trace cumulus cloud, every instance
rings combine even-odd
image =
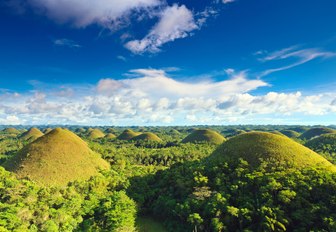
[[[199,28],[195,21],[193,13],[184,5],[179,6],[175,3],[173,6],[165,8],[161,15],[159,22],[157,23],[143,39],[139,40],[133,40],[126,43],[125,47],[134,53],[152,52],[156,52],[160,51],[160,47],[164,44],[171,41],[189,36],[191,32]]]
[[[125,23],[125,17],[133,11],[143,10],[160,5],[160,0],[97,0],[93,2],[90,0],[26,0],[25,3],[31,7],[39,13],[45,15],[51,19],[61,23],[69,23],[77,27],[85,27],[92,24],[97,24],[109,28],[117,27]]]
[[[336,98],[336,93],[307,95],[300,92],[288,93],[271,92],[259,95],[252,94],[251,91],[268,85],[260,80],[252,80],[246,77],[246,73],[238,73],[233,70],[229,70],[230,78],[221,81],[207,80],[201,80],[190,82],[170,77],[164,70],[148,69],[135,69],[128,73],[129,78],[123,79],[114,79],[108,78],[100,80],[95,86],[79,86],[71,88],[71,98],[67,97],[67,88],[64,89],[65,93],[59,94],[60,90],[49,88],[47,93],[42,90],[27,93],[15,94],[0,94],[0,124],[81,124],[112,125],[171,124],[183,124],[266,123],[261,117],[269,118],[267,122],[272,123],[271,118],[277,118],[277,123],[281,118],[310,115],[317,117],[336,114],[336,106],[333,102]],[[303,123],[299,119],[296,123]]]

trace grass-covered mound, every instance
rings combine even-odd
[[[88,134],[88,136],[90,139],[94,139],[101,138],[105,137],[105,135],[101,130],[97,129],[95,129],[91,130]]]
[[[308,141],[305,145],[316,152],[323,155],[324,156],[329,160],[334,163],[336,163],[336,133],[332,133],[334,134],[325,134]]]
[[[54,129],[50,128],[45,128],[47,129],[43,130],[43,133],[46,134],[52,131]]]
[[[195,130],[185,138],[182,141],[182,143],[189,143],[206,142],[215,144],[219,144],[223,143],[226,139],[220,134],[215,131],[207,129],[199,129]]]
[[[5,162],[3,166],[9,171],[14,172],[21,178],[27,177],[32,180],[40,184],[60,186],[66,185],[68,182],[76,180],[84,180],[98,173],[98,168],[107,169],[110,165],[97,154],[92,151],[83,140],[73,133],[64,129],[57,128],[28,145],[21,150],[12,158]]]
[[[335,133],[336,131],[336,130],[335,130],[328,128],[321,127],[317,128],[314,128],[310,129],[302,134],[300,137],[300,139],[307,140],[309,140],[315,137],[325,134],[331,133]]]
[[[279,132],[283,133],[282,134],[290,138],[298,138],[300,135],[301,134],[293,130],[283,130]]]
[[[115,139],[116,137],[117,136],[112,133],[109,133],[105,135],[105,138],[110,139]]]
[[[151,141],[160,142],[163,140],[156,135],[156,134],[150,132],[146,132],[144,133],[143,133],[139,135],[132,138],[132,140],[139,141]]]
[[[109,134],[107,133],[112,133],[112,134],[116,133],[116,130],[113,128],[107,128],[105,131],[105,133]]]
[[[117,138],[117,139],[122,140],[129,140],[139,135],[141,133],[135,132],[134,131],[130,129],[127,129],[123,131]]]
[[[297,167],[322,166],[320,167],[336,170],[336,167],[324,158],[308,148],[292,140],[287,137],[265,132],[249,132],[237,136],[223,143],[210,157],[212,159],[229,162],[241,159],[246,161],[254,168],[258,167],[262,160],[274,167],[280,166]]]
[[[33,141],[40,137],[44,135],[39,129],[35,128],[32,128],[22,134],[20,137],[22,140],[27,141]]]
[[[22,133],[20,131],[15,128],[11,127],[12,128],[6,128],[2,130],[2,133],[7,134],[16,135]]]

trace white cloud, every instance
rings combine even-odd
[[[158,0],[95,0],[94,2],[90,0],[26,0],[26,3],[39,13],[45,15],[51,19],[61,23],[69,23],[77,27],[85,27],[92,24],[97,24],[109,28],[115,28],[125,23],[125,18],[133,11],[145,10],[152,7],[157,6],[162,3]]]
[[[226,4],[231,3],[236,1],[234,0],[222,0],[223,3]]]
[[[64,94],[57,94],[60,90],[50,88],[46,91],[39,91],[17,94],[6,94],[0,95],[0,124],[87,124],[106,125],[110,124],[119,125],[160,124],[185,124],[262,123],[272,123],[271,118],[280,123],[287,119],[300,118],[294,123],[302,123],[301,117],[311,116],[317,118],[330,116],[336,114],[335,93],[306,95],[300,92],[284,93],[271,92],[259,95],[252,94],[251,91],[268,85],[260,80],[251,80],[246,77],[246,73],[237,73],[232,70],[228,71],[233,77],[223,81],[205,80],[194,80],[190,82],[171,78],[165,71],[153,69],[139,69],[129,71],[130,78],[118,80],[114,79],[101,79],[96,86],[72,86],[71,91],[71,97],[64,98]]]
[[[54,45],[58,46],[62,46],[72,48],[79,48],[82,46],[80,45],[74,41],[73,40],[62,38],[64,39],[57,39],[53,41]]]
[[[259,76],[260,77],[266,76],[272,73],[290,69],[297,66],[301,65],[318,58],[328,58],[336,56],[336,53],[332,52],[324,51],[320,48],[316,48],[298,49],[298,46],[293,46],[274,52],[268,53],[264,51],[263,53],[257,52],[256,55],[265,55],[257,60],[263,62],[267,62],[281,60],[288,60],[290,64],[283,66],[266,70],[262,72]]]
[[[126,43],[125,47],[134,53],[152,52],[156,52],[160,51],[160,47],[165,43],[173,41],[177,39],[184,38],[190,35],[193,30],[199,29],[199,26],[196,24],[193,13],[184,5],[178,6],[177,4],[173,4],[175,5],[165,8],[161,15],[159,22],[157,23],[143,39],[139,40],[133,40]]]

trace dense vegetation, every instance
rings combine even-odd
[[[78,135],[63,129],[50,130],[47,126],[32,129],[21,127],[5,129],[0,132],[0,164],[12,171],[8,166],[14,160],[19,161],[17,168],[27,170],[24,176],[11,173],[0,167],[0,231],[98,231],[139,232],[185,231],[336,231],[336,174],[334,166],[317,154],[321,154],[332,162],[335,156],[335,134],[326,134],[308,141],[301,141],[296,137],[312,128],[300,126],[248,126],[179,127],[105,128],[107,127],[93,128],[68,127]],[[110,165],[109,169],[91,172],[88,171],[98,157],[97,152]],[[182,141],[202,131],[201,136],[219,138],[222,142],[203,140]],[[35,174],[46,180],[67,180],[61,184],[53,185],[34,179]],[[87,177],[81,179],[80,169],[86,170]],[[294,141],[300,141],[316,152],[314,152]],[[22,136],[32,133],[42,138]],[[63,174],[68,174],[74,178],[66,179]],[[94,154],[95,160],[91,159],[89,154]],[[29,130],[22,134],[25,129]]]

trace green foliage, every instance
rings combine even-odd
[[[336,230],[336,203],[334,199],[336,192],[336,174],[322,169],[308,168],[298,169],[278,168],[266,171],[263,164],[252,171],[247,162],[238,161],[234,163],[208,163],[198,162],[175,165],[171,169],[159,172],[149,181],[149,185],[153,189],[151,193],[144,201],[144,206],[153,214],[159,216],[166,221],[169,231],[209,231],[332,231]],[[201,175],[207,178],[208,182],[203,184],[202,190],[207,189],[203,197],[199,197],[199,183],[195,176]]]

